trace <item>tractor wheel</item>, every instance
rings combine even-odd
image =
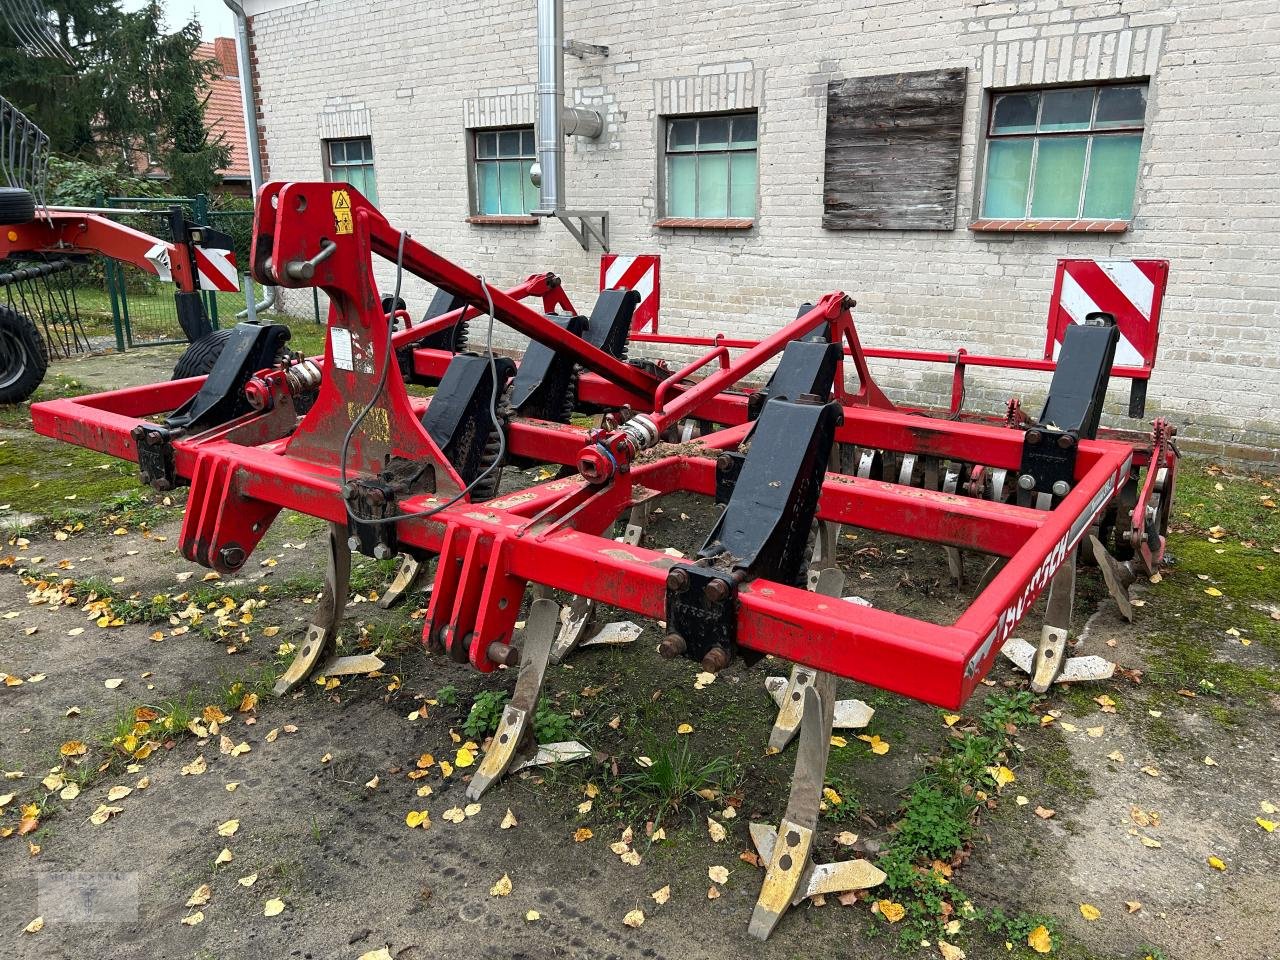
[[[0,403],[9,404],[24,401],[32,395],[41,382],[47,369],[48,357],[46,346],[35,324],[30,318],[6,306],[0,306]]]
[[[29,223],[35,218],[35,205],[33,195],[25,189],[10,187],[0,187],[0,225],[13,225]]]
[[[206,376],[212,371],[228,341],[234,328],[223,328],[215,331],[191,343],[186,349],[175,365],[172,379],[176,380],[199,376]]]

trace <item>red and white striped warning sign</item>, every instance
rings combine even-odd
[[[1168,274],[1169,261],[1120,259],[1110,260],[1059,260],[1050,308],[1045,359],[1056,359],[1068,324],[1083,323],[1090,312],[1105,312],[1114,315],[1121,334],[1115,356],[1115,366],[1151,369],[1154,364],[1158,341],[1158,325]]]
[[[195,253],[200,289],[221,292],[233,292],[239,290],[239,279],[234,251],[195,247]]]
[[[631,327],[632,331],[640,331],[648,327],[656,334],[658,327],[658,312],[660,297],[660,255],[633,255],[605,254],[601,256],[600,277],[600,289],[628,288],[637,291],[642,298],[633,316]]]

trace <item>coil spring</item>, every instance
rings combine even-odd
[[[472,489],[471,502],[479,502],[490,499],[497,494],[501,479],[502,467],[500,465]],[[491,428],[486,439],[479,466],[482,471],[487,468],[498,458],[501,448],[499,431]]]
[[[319,367],[311,360],[304,360],[290,366],[285,373],[287,383],[292,394],[297,395],[309,393],[318,390],[321,382],[322,373]]]

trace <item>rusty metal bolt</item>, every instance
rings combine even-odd
[[[1070,434],[1064,433],[1059,436],[1057,442],[1060,449],[1069,449],[1075,445],[1075,438]]]
[[[727,473],[731,471],[734,464],[734,459],[727,454],[722,454],[717,458],[716,463],[717,470],[722,473]]]
[[[665,659],[671,660],[684,654],[687,648],[687,644],[683,637],[675,633],[666,636],[659,646],[659,654]]]
[[[164,492],[173,489],[173,485],[167,478],[161,477],[151,481],[152,488],[160,492]]]
[[[668,589],[680,592],[688,589],[690,582],[689,573],[683,569],[677,567],[670,570],[667,579],[667,583]]]
[[[703,593],[704,597],[708,602],[715,603],[721,603],[729,597],[730,593],[729,585],[725,581],[718,579],[712,579],[705,585]]]
[[[1026,433],[1026,442],[1030,445],[1037,445],[1042,442],[1043,437],[1042,433],[1037,430],[1031,430]]]
[[[487,647],[486,656],[490,662],[510,668],[518,666],[520,659],[520,652],[518,648],[509,645],[500,641],[494,641]]]
[[[722,646],[715,646],[702,658],[701,665],[704,670],[711,673],[717,673],[728,666],[731,658],[727,650]]]
[[[247,556],[245,550],[237,546],[226,546],[221,549],[219,553],[219,558],[222,564],[231,569],[237,569],[242,566],[245,561]]]

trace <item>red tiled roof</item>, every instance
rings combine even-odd
[[[219,37],[212,43],[201,43],[194,54],[201,60],[214,59],[219,61],[223,72],[209,83],[209,98],[206,105],[206,126],[212,139],[220,133],[231,151],[228,165],[220,171],[224,178],[248,178],[250,174],[235,46],[234,39]]]

